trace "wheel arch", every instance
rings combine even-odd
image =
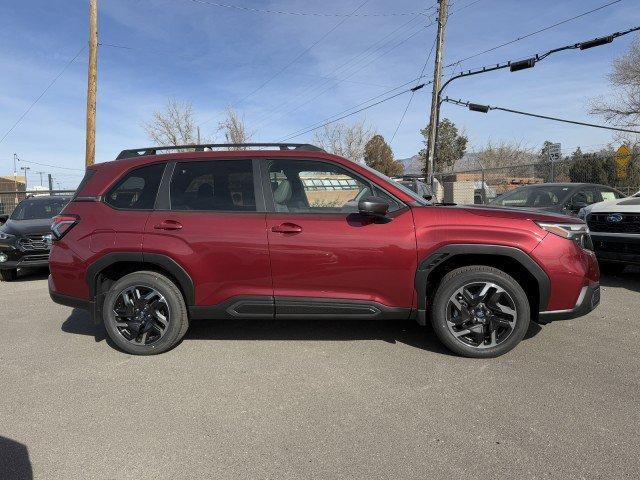
[[[98,298],[111,283],[125,275],[139,270],[155,271],[164,275],[173,280],[181,291],[188,306],[195,304],[195,290],[193,281],[187,272],[176,262],[171,258],[165,255],[137,252],[115,252],[103,256],[87,268],[86,281],[89,289],[90,297],[96,300],[96,304],[100,303]]]
[[[536,319],[538,312],[546,310],[550,294],[550,281],[548,276],[540,266],[528,255],[518,248],[498,245],[480,244],[451,244],[442,247],[431,253],[418,264],[415,280],[415,286],[417,294],[418,316],[418,323],[426,324],[427,299],[434,293],[439,283],[448,272],[458,267],[470,265],[487,265],[497,268],[514,277],[523,288],[529,299],[532,310],[532,316]],[[529,288],[533,282],[535,289]]]

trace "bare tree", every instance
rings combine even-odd
[[[636,37],[628,52],[613,61],[613,70],[608,77],[614,88],[614,93],[606,98],[602,97],[592,103],[590,113],[601,115],[607,121],[618,125],[630,127],[640,126],[640,37]]]
[[[171,97],[167,102],[163,110],[154,112],[152,121],[142,124],[149,138],[157,145],[168,145],[173,146],[193,144],[197,141],[197,126],[195,122],[192,104],[189,102],[181,102]]]
[[[226,142],[236,144],[246,143],[250,140],[250,136],[247,132],[243,117],[242,119],[235,109],[228,107],[225,112],[226,117],[218,124],[218,131],[223,132]]]
[[[330,153],[338,155],[359,163],[364,162],[365,144],[372,138],[374,133],[370,127],[366,127],[362,122],[352,124],[336,123],[325,126],[321,131],[314,134],[313,143],[319,146]]]
[[[532,149],[522,145],[522,142],[508,142],[504,141],[496,144],[489,142],[486,147],[478,152],[478,160],[484,169],[505,167],[534,164],[538,161],[538,158]]]

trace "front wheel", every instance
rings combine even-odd
[[[111,339],[125,352],[137,355],[148,355],[162,353],[176,346],[186,333],[188,326],[188,315],[184,299],[180,290],[173,282],[163,275],[148,270],[129,274],[114,283],[105,297],[103,309],[103,318],[106,330]]]
[[[528,299],[523,289],[511,276],[496,268],[485,266],[468,266],[451,271],[443,278],[434,297],[431,310],[431,321],[435,332],[444,345],[457,354],[468,357],[485,358],[497,357],[513,349],[523,338],[527,331],[530,320],[530,308]]]

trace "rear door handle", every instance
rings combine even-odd
[[[154,226],[154,229],[165,230],[179,230],[183,228],[182,224],[180,222],[173,220],[165,220]]]
[[[302,232],[302,227],[296,224],[286,222],[277,226],[273,226],[271,230],[272,232],[281,233],[298,233]]]

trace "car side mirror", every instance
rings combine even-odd
[[[358,206],[359,213],[366,216],[377,217],[385,217],[389,209],[389,205],[386,200],[380,197],[369,196],[364,198],[359,201]]]
[[[423,197],[425,200],[430,201],[433,199],[433,195],[429,194],[424,194]]]

